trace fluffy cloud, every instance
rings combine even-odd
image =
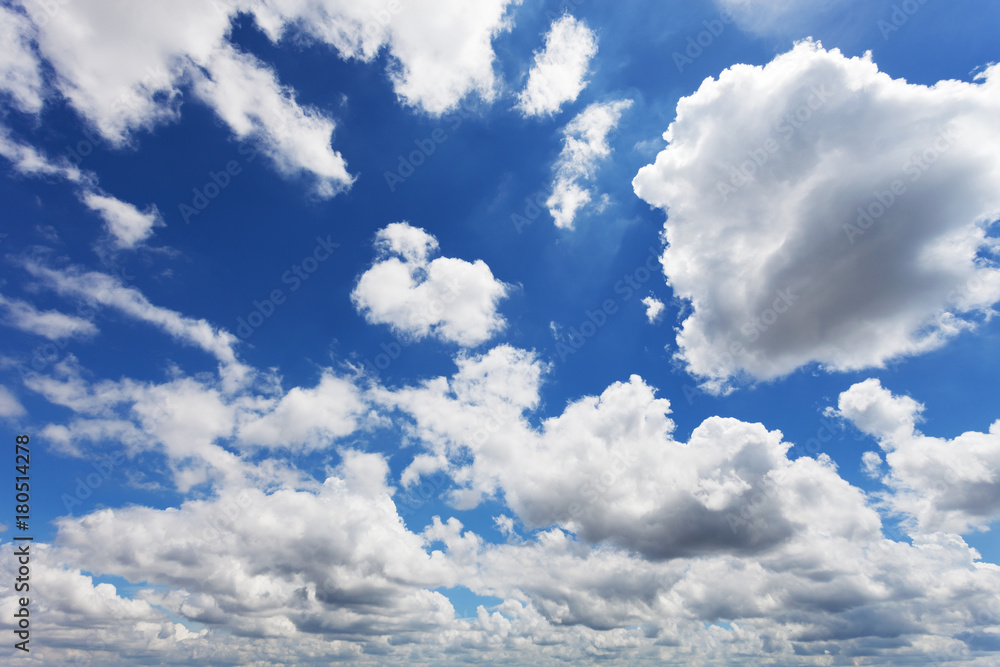
[[[384,457],[343,449],[341,462],[321,484],[304,475],[253,477],[244,464],[238,474],[214,478],[210,493],[164,510],[135,506],[60,519],[55,547],[45,547],[44,576],[71,598],[45,601],[62,636],[97,635],[109,650],[140,650],[159,632],[155,649],[163,664],[184,663],[184,646],[212,652],[219,661],[272,661],[283,655],[358,659],[375,652],[381,664],[409,664],[430,646],[454,656],[495,654],[532,665],[566,655],[581,663],[612,656],[638,665],[690,660],[693,654],[738,664],[746,655],[764,653],[789,662],[802,655],[844,654],[889,663],[930,656],[979,663],[1000,619],[1000,569],[986,564],[958,536],[918,530],[910,543],[887,540],[863,493],[842,480],[827,457],[788,459],[781,433],[734,419],[709,417],[683,442],[674,438],[669,403],[638,377],[572,402],[559,415],[533,423],[526,414],[539,408],[544,367],[529,352],[503,345],[481,355],[459,357],[456,374],[400,389],[370,388],[370,400],[407,414],[427,454],[410,482],[433,469],[432,459],[453,478],[459,503],[500,493],[517,518],[497,517],[508,543],[491,544],[453,519],[434,518],[422,532],[407,531],[397,514]],[[70,368],[56,368],[57,377],[32,379],[29,386],[54,402],[113,424],[116,402],[128,406],[128,419],[163,442],[172,460],[222,454],[216,442],[255,420],[258,433],[286,432],[288,444],[321,438],[343,417],[332,404],[351,394],[329,370],[314,389],[295,388],[279,396],[229,397],[191,378],[155,385],[127,380],[89,384]],[[844,392],[839,412],[865,428],[902,438],[916,421],[919,405],[891,396],[870,382]],[[440,589],[459,586],[502,600],[479,608],[473,618],[459,619]],[[147,584],[129,599],[81,574],[80,570]],[[430,251],[413,231],[397,237],[399,254],[426,259]],[[121,633],[117,622],[145,630]],[[165,627],[163,611],[177,621]]]
[[[91,192],[84,195],[83,202],[91,209],[100,214],[105,221],[108,231],[113,238],[116,246],[120,248],[131,248],[145,240],[151,235],[154,227],[163,224],[162,218],[154,205],[144,212],[138,210],[135,206],[112,197]]]
[[[39,311],[30,303],[17,299],[11,299],[0,295],[0,311],[5,311],[6,315],[4,320],[7,325],[53,340],[77,336],[91,336],[97,332],[96,326],[91,322],[82,318],[55,311]]]
[[[58,544],[89,570],[168,586],[167,591],[146,593],[146,599],[190,621],[225,625],[248,636],[290,636],[313,633],[365,635],[375,636],[445,626],[454,618],[452,606],[443,595],[426,589],[453,582],[443,561],[425,551],[423,538],[403,528],[385,482],[389,467],[379,455],[347,452],[339,468],[315,492],[285,488],[268,494],[252,488],[227,488],[210,500],[191,500],[170,511],[140,507],[98,511],[80,518],[60,519]]]
[[[451,497],[457,506],[469,507],[502,490],[505,501],[529,529],[558,524],[591,543],[609,542],[658,560],[709,552],[753,553],[774,547],[820,523],[834,535],[877,535],[880,521],[864,504],[863,495],[842,481],[828,458],[788,460],[780,432],[768,432],[762,425],[715,417],[705,420],[685,442],[675,440],[668,400],[655,398],[654,391],[637,376],[610,386],[598,397],[584,397],[568,405],[561,415],[544,420],[537,430],[529,424],[524,413],[538,404],[541,377],[546,370],[530,353],[502,345],[481,356],[459,358],[459,371],[452,377],[427,381],[421,386],[377,393],[375,399],[414,418],[417,434],[458,485]]]
[[[577,212],[591,200],[592,192],[580,183],[593,180],[600,161],[610,155],[611,149],[607,141],[608,134],[616,127],[623,111],[631,106],[632,100],[620,100],[615,102],[590,104],[563,129],[564,137],[563,147],[554,166],[555,176],[552,193],[545,203],[558,228],[572,229]]]
[[[609,387],[599,396],[576,399],[560,414],[533,426],[523,414],[538,405],[542,368],[530,354],[504,345],[481,356],[459,358],[455,376],[428,380],[416,387],[376,392],[376,400],[409,414],[430,457],[419,462],[426,472],[435,459],[458,486],[451,501],[466,509],[492,493],[502,497],[518,518],[497,520],[509,544],[487,544],[453,520],[436,523],[425,532],[445,544],[461,581],[480,594],[527,601],[546,623],[599,630],[603,642],[617,641],[615,655],[664,660],[679,654],[643,651],[644,640],[699,653],[721,641],[739,652],[809,655],[835,653],[903,661],[928,655],[973,662],[1000,615],[993,597],[1000,588],[1000,568],[979,562],[977,553],[955,535],[925,531],[913,532],[911,544],[885,539],[879,517],[862,492],[842,479],[828,456],[789,458],[780,433],[734,419],[709,417],[684,442],[674,439],[668,404],[637,376]],[[701,634],[709,623],[730,622],[732,636],[719,630],[714,642]],[[641,624],[644,637],[610,634]],[[521,526],[530,537],[522,540],[516,527]],[[963,638],[938,642],[937,635]]]
[[[586,85],[585,77],[590,60],[597,52],[597,37],[583,22],[569,15],[565,15],[552,23],[546,36],[544,49],[535,55],[535,61],[529,73],[525,89],[519,94],[517,107],[527,116],[551,115],[557,112],[564,102],[573,102]]]
[[[293,0],[266,0],[246,4],[262,28],[275,42],[287,34],[302,31],[309,36],[332,45],[345,57],[372,61],[384,47],[388,52],[390,77],[400,101],[433,114],[441,114],[455,107],[466,95],[475,92],[488,101],[494,98],[496,85],[492,39],[512,26],[508,13],[521,0],[489,0],[473,3],[456,0],[413,0],[406,2],[386,2],[382,0],[319,0],[312,2]]]
[[[757,379],[777,378],[813,361],[835,371],[881,366],[886,360],[935,348],[959,331],[972,327],[1000,297],[1000,272],[986,259],[998,246],[987,230],[1000,215],[1000,177],[994,157],[1000,148],[1000,135],[993,120],[1000,111],[1000,68],[988,68],[975,84],[946,80],[927,88],[881,74],[869,57],[849,58],[807,40],[763,67],[735,65],[678,103],[677,114],[664,136],[670,145],[633,180],[638,196],[667,211],[663,270],[676,295],[691,302],[692,310],[678,334],[679,356],[709,389],[724,390],[732,377],[744,372]]]
[[[280,85],[274,73],[252,56],[238,52],[227,43],[213,52],[204,69],[208,74],[196,73],[193,86],[195,93],[209,104],[230,127],[237,137],[256,137],[281,172],[288,174],[303,173],[312,174],[316,179],[315,190],[319,196],[330,197],[351,185],[353,177],[348,174],[345,161],[339,153],[330,149],[330,140],[335,127],[333,122],[315,110],[302,107],[295,101],[293,91]]]
[[[40,74],[39,57],[54,69],[53,87],[114,146],[130,143],[135,133],[177,119],[186,86],[219,115],[237,137],[254,136],[282,173],[312,175],[318,196],[329,197],[353,184],[344,158],[329,145],[336,124],[324,112],[298,104],[293,90],[281,85],[274,72],[251,56],[240,52],[227,40],[236,14],[249,12],[272,42],[288,39],[318,40],[336,47],[342,57],[372,61],[384,47],[389,54],[389,76],[401,101],[436,115],[450,110],[472,91],[489,101],[495,96],[493,37],[511,26],[508,11],[518,0],[492,0],[471,5],[460,0],[395,3],[328,0],[301,2],[284,0],[213,2],[209,7],[193,0],[115,5],[89,0],[54,6],[45,0],[24,0],[25,16],[4,8],[5,43],[12,47],[0,62],[0,85],[23,110],[37,113],[42,107],[44,90]]]
[[[654,323],[660,319],[665,309],[665,304],[654,296],[650,295],[644,298],[640,301],[646,306],[646,317],[650,323]]]
[[[505,327],[505,321],[497,312],[498,303],[507,296],[508,286],[494,278],[488,266],[480,259],[472,263],[456,258],[441,257],[429,260],[439,245],[435,238],[422,229],[401,222],[391,224],[377,233],[375,245],[380,255],[373,265],[361,275],[351,295],[352,302],[369,323],[388,324],[399,333],[419,339],[431,336],[464,346],[475,346],[487,340]]]
[[[890,470],[882,479],[892,492],[880,495],[889,508],[908,519],[921,532],[944,531],[962,533],[975,529],[985,530],[1000,517],[1000,419],[993,423],[987,433],[967,432],[952,439],[925,436],[916,427],[925,406],[906,396],[895,396],[873,378],[854,385],[839,396],[837,413],[877,440]],[[877,473],[882,466],[878,454],[869,452],[873,469]]]
[[[366,411],[366,406],[356,386],[347,380],[326,372],[316,387],[311,389],[294,387],[278,400],[269,403],[261,413],[250,418],[238,428],[238,436],[244,445],[316,449],[328,446],[336,439],[352,433],[359,428]]]

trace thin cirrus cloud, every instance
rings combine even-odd
[[[632,181],[637,195],[668,212],[662,265],[673,292],[694,305],[678,332],[679,357],[709,390],[727,391],[738,376],[767,381],[814,362],[833,371],[878,367],[891,359],[936,348],[959,332],[976,326],[1000,297],[1000,271],[984,259],[998,248],[989,226],[1000,216],[1000,178],[994,164],[1000,141],[995,119],[1000,111],[1000,69],[988,67],[975,82],[943,81],[933,86],[914,85],[880,72],[869,56],[850,58],[806,40],[763,67],[734,65],[678,103],[677,117],[663,136],[670,144]]]
[[[14,138],[6,127],[0,126],[0,154],[10,161],[15,171],[26,176],[39,177],[54,176],[80,186],[77,196],[87,208],[97,213],[104,222],[111,245],[116,250],[133,249],[147,241],[155,228],[164,224],[161,216],[154,204],[142,212],[135,206],[105,193],[98,187],[98,177],[91,172],[79,169],[63,157],[54,160],[33,147]]]
[[[203,319],[194,319],[172,310],[154,305],[137,289],[125,286],[114,276],[92,271],[81,271],[77,269],[53,269],[30,260],[24,264],[26,271],[60,295],[81,299],[90,304],[102,307],[110,307],[137,320],[146,322],[155,326],[179,340],[202,349],[216,358],[228,382],[238,385],[246,380],[251,370],[237,359],[235,349],[237,338],[232,333],[218,328]]]
[[[594,179],[600,162],[612,153],[607,137],[617,125],[623,112],[632,105],[632,100],[627,99],[611,102],[591,104],[570,121],[563,130],[563,146],[553,168],[555,173],[551,194],[545,202],[557,228],[572,229],[578,212],[592,200],[593,192],[586,184]]]
[[[518,96],[516,107],[526,116],[537,116],[552,115],[560,110],[564,103],[575,101],[587,84],[585,79],[590,61],[597,52],[597,36],[582,22],[569,15],[565,15],[552,23],[546,35],[544,49],[536,54],[525,88]]]
[[[97,333],[97,327],[91,322],[83,318],[52,310],[40,311],[31,303],[18,299],[9,298],[0,294],[0,312],[4,313],[4,323],[15,328],[44,337],[50,340],[59,340],[72,337],[88,337]]]
[[[373,265],[361,275],[351,295],[352,302],[370,324],[389,324],[397,333],[416,339],[432,337],[466,347],[483,343],[506,326],[505,320],[497,311],[498,303],[507,296],[510,287],[494,278],[488,265],[481,260],[470,262],[457,258],[441,257],[429,259],[438,249],[438,241],[423,229],[412,226],[405,222],[396,222],[377,232],[375,245],[379,255]]]

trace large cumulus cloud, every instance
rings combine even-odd
[[[664,135],[670,145],[636,175],[633,185],[638,196],[668,212],[662,265],[669,285],[692,306],[678,333],[679,358],[711,389],[721,390],[741,372],[758,379],[775,379],[813,361],[835,371],[877,366],[890,359],[934,348],[958,332],[971,327],[1000,297],[1000,274],[991,259],[997,247],[988,230],[1000,214],[1000,172],[996,160],[1000,137],[995,120],[1000,109],[1000,69],[988,67],[975,82],[943,81],[933,86],[914,85],[880,72],[869,56],[851,58],[807,40],[763,67],[734,65],[678,103],[677,116]]]

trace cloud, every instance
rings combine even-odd
[[[858,491],[843,482],[828,457],[786,459],[789,443],[760,425],[712,416],[696,427],[687,442],[674,439],[669,400],[655,398],[654,390],[638,376],[611,385],[599,396],[582,397],[534,429],[524,413],[538,404],[543,367],[530,353],[502,345],[480,356],[458,358],[459,371],[450,379],[440,377],[417,386],[377,393],[374,400],[406,413],[415,421],[416,433],[436,460],[447,462],[447,471],[457,485],[451,501],[465,509],[502,492],[504,500],[529,530],[557,525],[592,544],[605,542],[635,551],[652,560],[725,552],[747,554],[765,552],[819,524],[839,535],[877,533],[879,522]]]
[[[80,186],[77,195],[81,202],[102,217],[115,249],[134,248],[152,235],[154,227],[165,224],[154,204],[142,211],[133,205],[106,194],[99,189],[97,176],[91,172],[79,169],[64,157],[54,160],[30,146],[12,137],[8,129],[0,125],[0,154],[9,160],[16,171],[24,175],[36,177],[49,176],[61,178]]]
[[[254,488],[223,487],[213,499],[189,500],[168,511],[138,506],[114,510],[100,510],[79,518],[59,519],[58,545],[90,572],[118,575],[132,581],[147,581],[166,588],[145,592],[144,599],[190,622],[224,625],[241,634],[258,637],[292,637],[314,633],[362,638],[447,627],[455,617],[447,597],[428,589],[454,582],[441,555],[427,554],[422,537],[407,530],[399,519],[385,480],[389,468],[380,455],[347,451],[336,471],[314,490],[278,489],[268,494]],[[99,540],[105,541],[104,548],[95,548]]]
[[[665,304],[652,294],[644,298],[640,301],[646,306],[646,316],[650,324],[654,323],[660,319],[665,309]]]
[[[141,292],[134,288],[124,286],[116,277],[97,272],[74,269],[52,269],[33,262],[26,262],[25,267],[28,272],[61,295],[79,298],[93,305],[113,308],[135,319],[152,324],[180,341],[200,348],[217,359],[223,372],[231,386],[244,382],[251,370],[237,359],[234,347],[238,339],[230,332],[216,328],[203,319],[193,319],[172,310],[153,305]]]
[[[83,203],[96,212],[104,219],[108,230],[114,240],[115,245],[120,248],[132,248],[147,239],[152,233],[154,226],[163,226],[163,221],[156,207],[152,206],[144,212],[138,210],[135,206],[112,197],[91,192],[83,195]]]
[[[330,446],[336,439],[352,433],[359,428],[367,410],[357,386],[326,371],[316,387],[311,389],[295,387],[277,401],[269,404],[262,412],[239,426],[238,435],[243,444],[273,447],[319,449]]]
[[[356,58],[371,62],[384,47],[389,57],[388,73],[400,102],[436,115],[454,108],[467,94],[476,93],[489,102],[494,98],[496,83],[492,39],[513,27],[509,13],[521,0],[488,0],[472,3],[455,0],[413,0],[409,2],[387,2],[383,0],[314,2],[304,3],[293,0],[274,0],[268,2],[252,3],[249,8],[264,31],[276,42],[287,34],[302,31],[308,36],[334,46],[344,58]]]
[[[13,393],[4,386],[0,385],[0,417],[6,418],[23,416],[27,412],[21,404]]]
[[[816,25],[817,17],[849,4],[848,0],[810,0],[806,2],[802,0],[716,0],[716,4],[720,6],[725,14],[735,19],[741,28],[757,34],[786,34],[791,33],[808,34],[810,27]]]
[[[597,37],[583,22],[569,15],[564,15],[552,23],[545,37],[545,46],[542,51],[535,54],[535,61],[529,73],[526,87],[518,96],[517,106],[525,116],[551,115],[559,111],[563,103],[575,101],[587,84],[585,78],[590,60],[597,52]]]
[[[466,347],[477,345],[487,340],[506,326],[505,320],[497,312],[498,303],[507,296],[508,286],[494,278],[488,266],[481,259],[471,263],[460,259],[443,257],[428,259],[438,248],[437,240],[421,228],[412,227],[406,221],[388,225],[377,233],[375,243],[379,256],[370,268],[361,275],[351,295],[355,307],[370,324],[389,324],[396,332],[419,340],[431,336]]]
[[[314,175],[316,193],[322,197],[330,197],[347,188],[353,183],[353,177],[348,174],[346,164],[340,153],[331,150],[330,143],[335,124],[318,111],[300,106],[295,100],[293,91],[280,85],[274,73],[252,56],[237,51],[228,44],[215,50],[205,68],[207,75],[199,73],[195,75],[193,87],[195,94],[207,102],[230,127],[237,138],[256,137],[281,172],[289,175],[301,172]]]
[[[679,357],[711,390],[725,391],[737,374],[767,381],[814,362],[830,370],[858,370],[937,347],[960,331],[974,327],[1000,297],[1000,272],[988,258],[997,250],[996,239],[986,236],[990,224],[1000,216],[1000,175],[993,157],[1000,148],[1000,134],[992,120],[1000,110],[1000,69],[988,68],[975,83],[943,81],[931,87],[914,85],[879,72],[869,56],[851,59],[806,40],[765,66],[735,65],[678,103],[677,114],[664,136],[670,145],[632,181],[636,194],[668,212],[661,262],[669,285],[693,306],[678,335]]]
[[[921,531],[912,534],[912,544],[884,538],[880,519],[863,492],[841,478],[829,456],[787,458],[789,446],[779,432],[731,418],[708,417],[683,442],[674,438],[668,403],[636,376],[570,403],[561,414],[532,425],[524,413],[538,405],[543,369],[531,354],[503,345],[483,355],[460,357],[454,377],[429,379],[418,386],[382,391],[374,398],[411,416],[418,439],[460,488],[450,499],[463,510],[490,496],[504,499],[530,539],[490,545],[453,520],[437,521],[424,533],[445,544],[462,583],[479,594],[529,602],[522,609],[551,625],[590,628],[615,645],[619,659],[648,640],[683,651],[701,651],[704,626],[726,620],[735,663],[741,651],[792,656],[836,651],[903,661],[928,654],[965,655],[966,644],[936,644],[932,637],[957,633],[997,618],[999,609],[984,610],[1000,584],[997,569],[978,563],[978,554],[956,535]],[[507,537],[514,534],[515,519],[501,515],[494,523]],[[610,634],[641,625],[645,638]],[[984,594],[974,601],[963,598],[971,585]],[[926,576],[943,583],[927,587]]]
[[[502,32],[509,30],[512,24],[507,14],[510,8],[520,4],[520,0],[488,0],[470,4],[461,0],[417,0],[403,4],[398,16],[389,25],[389,51],[393,59],[389,71],[396,93],[404,103],[420,108],[432,114],[440,114],[456,107],[465,96],[473,91],[489,102],[495,97],[494,53],[491,40]]]
[[[287,0],[214,2],[208,7],[193,0],[148,2],[112,10],[97,0],[60,4],[54,12],[47,0],[24,0],[27,18],[4,9],[12,49],[0,63],[0,88],[7,90],[21,108],[37,114],[44,100],[38,58],[54,70],[53,87],[115,147],[131,143],[136,133],[179,119],[181,102],[188,89],[215,111],[237,137],[254,136],[282,174],[311,174],[317,195],[327,198],[350,187],[354,180],[343,157],[329,145],[336,123],[323,111],[298,104],[292,89],[280,84],[275,74],[251,55],[239,52],[228,40],[233,20],[240,12],[249,13],[273,43],[285,39],[316,40],[336,47],[342,57],[372,61],[384,47],[389,55],[389,77],[401,102],[432,114],[445,113],[473,91],[489,102],[495,95],[493,37],[511,27],[508,11],[518,0],[493,0],[472,4],[458,0],[397,3],[370,2],[295,2]]]
[[[82,318],[65,314],[57,311],[39,311],[30,303],[17,299],[12,299],[0,295],[0,310],[5,311],[4,323],[15,328],[53,340],[58,340],[77,336],[82,337],[92,336],[97,333],[97,327],[91,322]]]
[[[0,42],[6,46],[0,54],[0,90],[10,95],[18,108],[27,113],[38,113],[41,109],[44,89],[39,63],[33,51],[32,43],[35,37],[35,29],[25,16],[7,7],[0,6]]]
[[[534,422],[527,414],[539,408],[544,366],[530,353],[503,344],[481,355],[459,355],[455,374],[396,390],[373,385],[362,401],[397,409],[414,422],[411,433],[460,488],[484,497],[495,492],[511,510],[494,520],[507,542],[493,545],[452,518],[434,518],[420,531],[407,530],[397,512],[385,457],[343,448],[340,463],[319,483],[306,474],[260,475],[279,461],[239,465],[233,475],[207,477],[211,486],[167,509],[129,506],[58,519],[55,546],[41,544],[45,576],[68,599],[39,601],[70,643],[85,634],[102,638],[109,651],[146,646],[155,629],[162,639],[155,649],[162,663],[181,662],[195,647],[228,662],[361,656],[377,651],[380,664],[409,664],[432,647],[454,657],[498,655],[531,665],[569,656],[581,664],[600,656],[660,665],[704,655],[737,663],[760,653],[785,661],[830,650],[891,663],[942,655],[978,657],[982,631],[1000,618],[1000,576],[956,535],[917,530],[910,543],[886,539],[865,494],[842,479],[827,457],[789,459],[781,433],[732,418],[708,417],[683,441],[676,440],[668,402],[637,376],[571,402],[559,415]],[[111,427],[117,414],[135,422],[134,435],[162,440],[172,465],[191,457],[218,458],[238,426],[275,415],[261,432],[286,433],[285,443],[326,438],[319,423],[342,423],[334,403],[350,393],[328,369],[314,389],[294,388],[283,394],[226,396],[202,379],[178,378],[162,385],[125,380],[90,384],[62,362],[52,378],[37,377],[28,384],[51,401],[103,419],[112,442],[132,446],[129,432]],[[884,395],[871,383],[844,392],[840,416],[895,433],[915,420],[915,402]],[[440,590],[457,587],[500,599],[462,620]],[[397,252],[426,260],[431,251],[417,233],[395,235]],[[129,597],[80,573],[120,577],[143,586]],[[174,620],[169,632],[162,626],[164,611]],[[325,405],[331,416],[311,414]]]
[[[853,422],[862,432],[875,437],[884,453],[889,470],[882,480],[892,492],[880,494],[889,508],[905,517],[921,532],[942,531],[960,533],[986,529],[1000,518],[1000,479],[996,473],[1000,468],[1000,419],[993,423],[987,433],[969,431],[951,439],[926,436],[915,427],[925,406],[906,396],[896,396],[884,388],[876,378],[853,385],[839,396],[837,415]],[[881,460],[877,453],[867,452],[875,455],[870,459],[881,468]]]
[[[17,172],[29,176],[56,176],[74,183],[79,183],[93,180],[92,176],[82,171],[63,158],[56,162],[51,160],[31,146],[19,141],[10,135],[10,131],[0,124],[0,155],[8,159]]]
[[[620,100],[615,102],[591,104],[573,119],[563,130],[564,138],[563,147],[554,166],[555,176],[552,193],[545,203],[558,228],[572,229],[577,212],[591,200],[593,194],[580,183],[593,180],[599,162],[612,153],[606,137],[616,126],[623,111],[632,105],[632,100]]]

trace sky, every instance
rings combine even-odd
[[[0,429],[10,467],[0,477],[0,619],[3,660],[20,665],[563,665],[995,665],[1000,657],[1000,417],[1000,233],[1000,4],[983,0],[702,0],[693,2],[601,3],[590,0],[7,0],[0,9]],[[30,550],[28,587],[16,587],[25,546]]]

